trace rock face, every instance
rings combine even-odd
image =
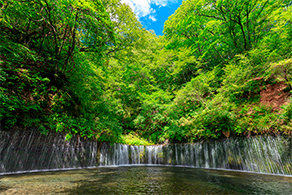
[[[163,165],[179,165],[199,167],[203,168],[230,169],[266,173],[292,175],[292,142],[291,138],[264,136],[260,137],[244,138],[231,138],[220,141],[203,142],[191,144],[173,144],[153,146],[131,146],[119,144],[115,144],[111,145],[106,143],[102,145],[100,153],[100,163],[102,166],[117,165],[144,164],[152,165],[156,164]]]
[[[97,165],[97,142],[90,141],[74,136],[68,141],[65,140],[65,133],[57,133],[51,132],[47,135],[43,135],[35,129],[25,130],[24,130],[0,131],[0,174],[12,172],[41,170],[54,169],[74,168],[83,167],[93,167]]]
[[[288,98],[290,93],[289,92],[285,92],[284,90],[287,86],[284,82],[280,82],[273,85],[269,84],[267,86],[266,85],[264,90],[263,86],[260,93],[261,96],[260,103],[265,105],[270,106],[274,109],[272,110],[279,110],[281,105],[283,105],[286,101],[287,103],[287,98]]]

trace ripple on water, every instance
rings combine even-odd
[[[93,194],[274,194],[291,194],[292,190],[292,177],[288,177],[271,175],[256,174],[241,172],[218,170],[212,170],[182,167],[142,166],[137,166],[131,167],[127,166],[125,167],[115,167],[75,170],[52,172],[31,173],[23,174],[0,176],[0,194]]]

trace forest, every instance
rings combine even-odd
[[[264,134],[292,136],[292,0],[239,0],[235,1],[217,0],[184,0],[179,8],[165,22],[163,36],[158,36],[151,30],[146,30],[139,21],[129,6],[116,0],[0,0],[0,107],[1,129],[37,127],[44,134],[49,131],[66,132],[68,140],[74,134],[104,142],[110,142],[147,145],[168,142],[192,142],[198,140],[209,140],[232,136],[243,136],[248,137]]]

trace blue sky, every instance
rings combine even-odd
[[[156,35],[163,35],[162,31],[163,31],[164,22],[168,19],[168,17],[174,13],[177,8],[181,5],[183,0],[121,0],[122,4],[123,3],[129,4],[132,9],[137,16],[137,17],[144,27],[148,30],[152,29],[155,31]]]

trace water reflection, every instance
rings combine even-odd
[[[14,175],[0,176],[0,194],[282,194],[291,194],[292,190],[292,177],[288,177],[271,175],[255,174],[240,172],[201,169],[182,167],[169,167],[136,166],[132,167],[107,167],[92,169],[75,170],[55,172],[34,173]]]

